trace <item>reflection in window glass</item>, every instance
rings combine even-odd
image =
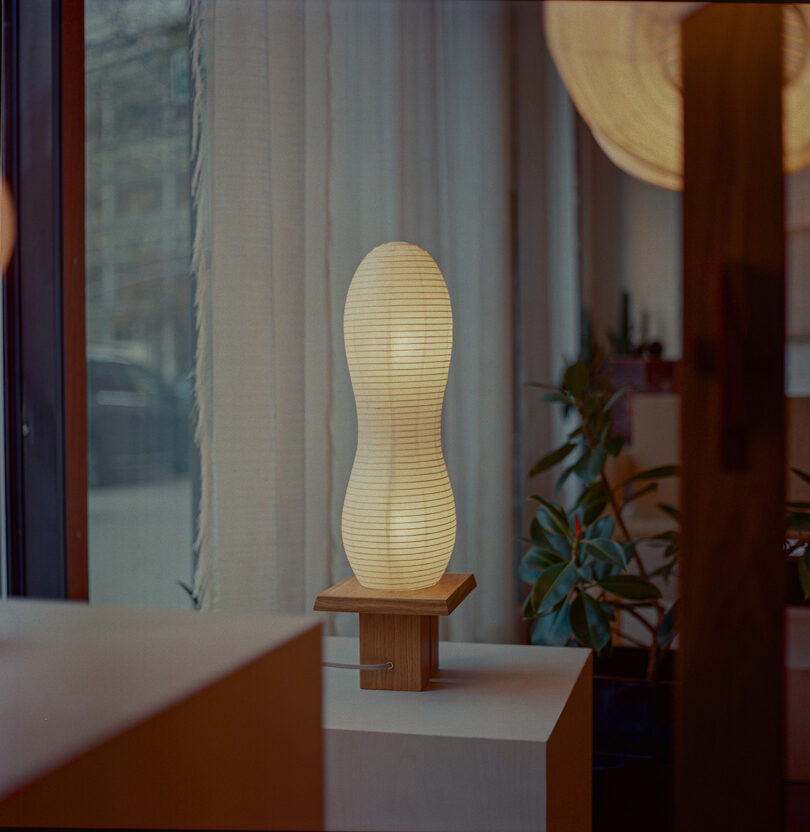
[[[788,396],[805,397],[810,396],[810,283],[806,278],[810,260],[810,167],[786,177],[786,375],[786,388]]]
[[[189,378],[193,357],[193,332],[191,319],[189,154],[190,134],[186,0],[85,0],[86,81],[86,210],[89,529],[90,599],[97,603],[162,607],[189,607],[190,599],[179,583],[189,584],[192,572],[193,494],[191,440],[191,390]]]

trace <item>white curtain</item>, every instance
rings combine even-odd
[[[342,342],[342,314],[348,283],[364,254],[390,239],[414,242],[432,254],[446,278],[454,312],[454,346],[444,410],[444,448],[457,505],[458,535],[449,570],[475,572],[479,587],[450,618],[443,635],[468,640],[509,641],[519,626],[514,572],[516,391],[512,227],[513,152],[508,51],[510,11],[501,0],[367,0],[196,0],[192,5],[197,227],[195,243],[198,337],[196,386],[203,476],[196,586],[204,607],[309,612],[317,594],[351,572],[341,545],[340,516],[356,443],[355,409]],[[334,631],[350,632],[356,616],[342,615],[331,622]],[[529,264],[533,279],[543,284],[543,269]]]

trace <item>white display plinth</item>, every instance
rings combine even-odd
[[[64,602],[0,601],[0,826],[72,827],[312,829],[322,824],[322,782],[320,624],[308,617],[103,608]]]
[[[517,830],[583,832],[591,826],[592,691],[590,650],[512,645],[466,644],[442,642],[440,673],[423,692],[359,690],[357,671],[327,668],[324,672],[324,709],[327,830],[421,830],[503,832]],[[358,639],[332,637],[324,639],[324,660],[345,663],[358,662]]]

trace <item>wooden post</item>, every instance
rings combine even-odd
[[[712,4],[684,21],[682,28],[684,102],[683,293],[684,357],[682,408],[682,509],[683,513],[681,647],[676,789],[678,830],[781,830],[784,824],[782,765],[782,626],[783,564],[780,551],[784,497],[784,258],[781,111],[781,11],[779,6]]]
[[[430,675],[434,676],[438,673],[439,661],[439,627],[438,616],[430,616]]]
[[[428,588],[410,591],[387,591],[363,587],[353,575],[326,590],[318,596],[314,606],[315,611],[359,612],[359,652],[361,665],[393,664],[389,669],[360,670],[360,688],[366,689],[422,691],[439,671],[438,616],[450,614],[477,585],[472,573],[445,573],[438,583]]]
[[[360,689],[422,691],[427,686],[431,673],[430,617],[422,615],[400,615],[359,613],[359,652],[361,664],[381,664],[390,661],[394,666],[388,670],[360,670]]]

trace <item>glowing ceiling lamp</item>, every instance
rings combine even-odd
[[[607,156],[624,171],[650,183],[674,190],[682,189],[683,149],[680,26],[683,19],[708,4],[691,2],[587,2],[578,0],[554,0],[545,3],[545,29],[548,46],[573,102]],[[810,98],[810,7],[803,5],[783,5],[783,58],[784,76],[783,99],[783,166],[787,174],[810,165],[810,122],[807,118],[807,102]]]

